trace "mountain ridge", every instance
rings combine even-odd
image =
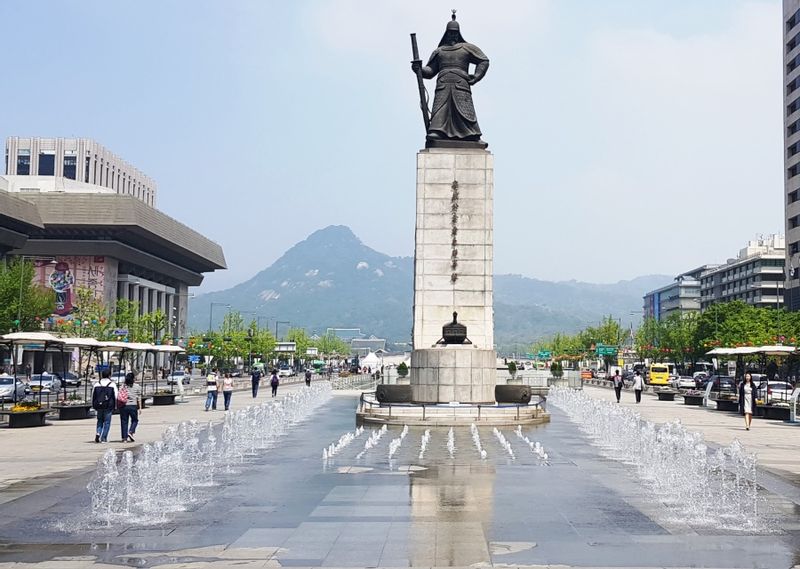
[[[190,300],[189,325],[191,330],[204,330],[212,302],[222,303],[242,313],[247,321],[254,315],[270,318],[270,325],[274,326],[276,320],[284,326],[299,326],[320,334],[328,327],[361,328],[363,333],[384,337],[393,342],[410,342],[412,313],[414,264],[412,257],[393,257],[377,251],[364,244],[346,225],[333,225],[317,230],[291,247],[273,263],[250,278],[230,288],[201,294]],[[610,314],[626,324],[631,320],[631,312],[641,311],[643,293],[668,283],[673,278],[663,275],[647,275],[611,284],[599,284],[576,281],[548,281],[517,275],[507,274],[494,277],[495,335],[498,345],[532,341],[559,331],[572,332],[596,322],[604,315]],[[214,328],[220,324],[224,316],[223,309],[214,312]]]

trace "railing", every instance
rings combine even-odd
[[[388,419],[392,418],[393,410],[397,410],[401,416],[404,409],[422,409],[421,420],[426,420],[430,411],[435,411],[438,417],[452,413],[454,418],[458,415],[474,415],[477,421],[481,421],[483,409],[515,409],[516,413],[515,419],[520,420],[520,410],[527,411],[536,411],[541,410],[546,411],[546,398],[539,396],[537,400],[526,403],[458,404],[454,405],[450,404],[422,403],[382,403],[377,400],[375,392],[363,392],[359,400],[359,413],[370,413],[376,408],[388,410]]]
[[[343,377],[334,374],[330,379],[332,388],[335,390],[370,390],[375,389],[378,381],[374,375],[366,374],[356,374]]]

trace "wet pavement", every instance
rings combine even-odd
[[[601,456],[580,431],[555,408],[549,424],[524,429],[523,434],[545,446],[549,461],[537,457],[510,428],[501,430],[516,455],[513,460],[488,427],[478,430],[488,458],[481,460],[468,428],[455,428],[455,449],[452,456],[447,448],[447,429],[434,429],[423,459],[419,459],[421,429],[411,429],[391,461],[388,457],[390,441],[399,437],[400,429],[390,429],[373,448],[361,454],[371,428],[327,461],[322,461],[322,450],[354,427],[355,396],[336,396],[311,419],[297,426],[274,448],[235,467],[236,471],[218,479],[219,485],[199,490],[200,499],[158,526],[121,524],[93,529],[85,516],[90,504],[85,487],[93,468],[48,481],[32,481],[38,488],[0,506],[0,567],[94,567],[127,565],[141,567],[377,567],[501,565],[601,567],[749,567],[782,568],[800,564],[800,512],[791,499],[771,494],[764,505],[773,511],[772,531],[759,535],[739,535],[709,527],[690,527],[634,478],[630,467]]]

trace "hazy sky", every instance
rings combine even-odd
[[[89,136],[158,180],[158,207],[223,245],[230,270],[207,276],[204,290],[226,288],[254,275],[311,232],[330,224],[348,224],[367,245],[392,255],[413,254],[416,152],[425,144],[407,33],[417,31],[422,57],[427,60],[442,34],[452,8],[457,8],[464,39],[481,47],[492,62],[486,78],[473,89],[478,119],[495,158],[495,270],[545,279],[609,282],[651,273],[677,273],[704,263],[724,261],[758,233],[783,232],[781,7],[779,0],[528,0],[512,2],[407,0],[249,1],[62,1],[0,2],[6,53],[0,97],[0,136]]]

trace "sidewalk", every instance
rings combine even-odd
[[[140,421],[136,435],[136,443],[122,443],[120,421],[118,415],[113,416],[108,444],[99,444],[94,442],[96,419],[90,419],[69,421],[48,420],[48,426],[18,429],[0,428],[0,504],[4,503],[76,475],[81,470],[92,471],[98,459],[107,449],[134,450],[143,444],[158,441],[167,426],[193,419],[203,422],[221,422],[225,415],[223,399],[220,392],[216,411],[204,412],[205,393],[189,395],[188,390],[184,402],[168,406],[149,406],[140,412]],[[231,403],[232,410],[271,400],[271,390],[268,379],[261,382],[257,399],[252,399],[249,379],[245,380],[248,387],[234,391]],[[301,380],[279,387],[278,399],[288,392],[305,386]]]
[[[716,405],[712,402],[709,408],[683,405],[683,398],[676,397],[674,402],[659,401],[654,394],[644,393],[640,404],[636,405],[633,391],[625,389],[622,394],[621,405],[632,407],[645,419],[661,424],[678,418],[688,430],[701,432],[707,441],[721,445],[727,445],[737,438],[749,452],[755,452],[762,468],[796,485],[800,485],[800,424],[791,424],[781,421],[761,419],[754,417],[750,431],[745,430],[743,417],[737,414],[715,410]],[[610,401],[615,401],[614,389],[589,386],[584,386],[584,392],[592,398]]]

